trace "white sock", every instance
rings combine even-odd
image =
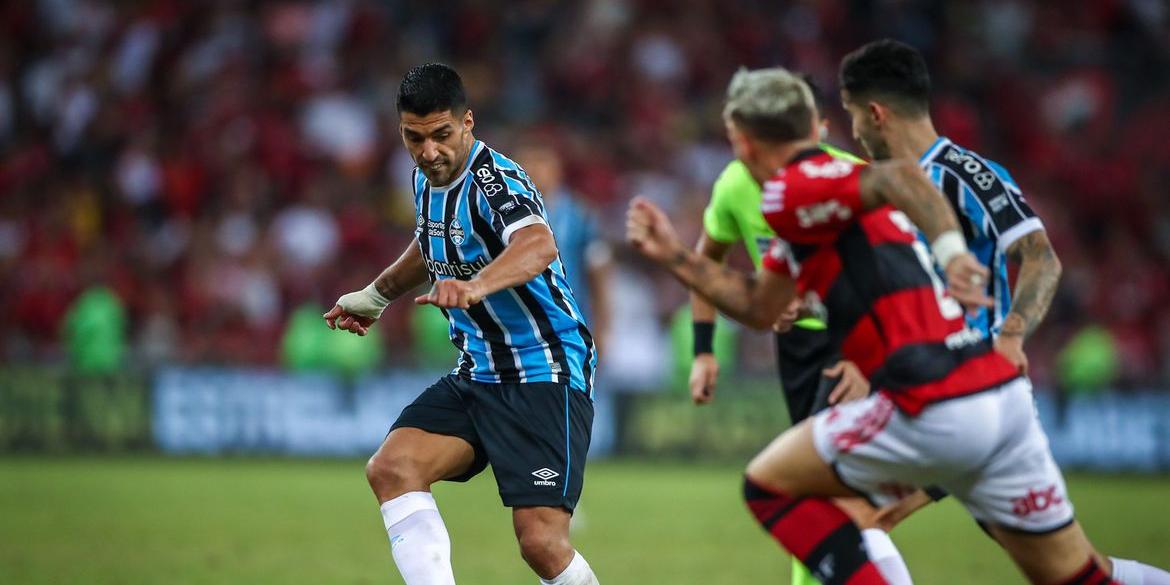
[[[1160,569],[1131,560],[1110,557],[1113,566],[1112,579],[1122,585],[1170,585],[1170,573]]]
[[[877,568],[887,582],[891,585],[913,585],[909,570],[899,552],[887,533],[879,528],[869,528],[861,532],[869,558]]]
[[[598,585],[598,581],[591,568],[586,561],[578,552],[574,551],[574,556],[567,567],[557,576],[550,580],[540,579],[541,585]]]
[[[428,492],[409,492],[382,504],[381,511],[392,549],[392,555],[406,585],[455,585],[450,558],[450,539],[432,494]]]

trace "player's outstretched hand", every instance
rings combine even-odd
[[[325,313],[323,317],[330,329],[339,329],[349,331],[360,336],[365,336],[368,332],[369,327],[376,321],[376,318],[363,316],[352,314],[346,311],[339,305],[334,305],[334,307]]]
[[[683,247],[668,217],[661,209],[644,197],[638,196],[632,200],[627,215],[627,240],[641,253],[654,261],[662,263],[669,259]]]
[[[719,365],[715,355],[708,353],[703,353],[695,356],[692,365],[689,381],[689,385],[693,402],[697,405],[705,405],[714,399],[715,387],[719,372]]]
[[[832,378],[840,378],[828,397],[828,404],[833,405],[862,399],[868,396],[870,392],[870,386],[869,382],[853,362],[846,360],[841,360],[834,365],[821,371],[824,376]]]
[[[952,258],[945,268],[949,292],[951,296],[969,310],[993,306],[994,302],[986,293],[986,284],[990,275],[989,270],[984,266],[970,253],[960,253]]]
[[[467,281],[451,279],[437,281],[428,293],[415,298],[416,304],[423,305],[430,304],[442,308],[450,308],[467,309],[472,305],[480,302],[482,298],[478,284],[474,281]]]

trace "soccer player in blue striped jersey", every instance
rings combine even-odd
[[[846,57],[841,66],[841,82],[844,104],[853,119],[854,135],[874,159],[915,158],[951,204],[959,218],[969,250],[993,272],[986,289],[995,306],[968,313],[968,326],[994,340],[996,348],[1026,373],[1028,364],[1022,348],[1025,337],[1033,332],[1046,314],[1060,279],[1061,266],[1041,222],[1025,200],[1020,189],[1005,168],[936,134],[929,115],[930,79],[921,55],[909,45],[889,40],[870,43]],[[1014,295],[1009,285],[1007,266],[1009,258],[1020,266]]]
[[[843,105],[852,118],[853,135],[874,160],[899,159],[917,161],[955,210],[968,250],[992,272],[985,291],[995,305],[967,313],[967,326],[993,340],[995,348],[1026,374],[1028,363],[1022,347],[1025,339],[1038,326],[1049,308],[1061,275],[1061,264],[1045,233],[1043,224],[1026,202],[1018,185],[1002,166],[937,134],[929,113],[930,78],[922,55],[911,46],[888,39],[867,44],[844,58],[839,72]],[[1119,584],[1170,583],[1170,574],[1134,561],[1099,556],[1098,562]],[[881,524],[887,528],[930,501],[921,490],[882,512]],[[1020,265],[1014,292],[1010,287],[1007,269],[1008,260]],[[997,533],[997,539],[1018,537]]]
[[[329,326],[364,335],[390,302],[429,281],[433,287],[414,302],[435,305],[448,317],[451,340],[461,353],[456,368],[425,391],[404,410],[367,466],[367,477],[380,505],[395,561],[407,585],[453,585],[449,537],[429,488],[438,480],[466,481],[492,464],[503,504],[511,509],[522,556],[545,585],[589,585],[598,583],[590,567],[569,542],[569,520],[581,493],[593,415],[592,390],[597,354],[587,325],[569,287],[540,195],[523,168],[473,137],[474,121],[459,74],[445,64],[427,64],[410,69],[400,86],[397,100],[402,140],[418,166],[411,176],[417,212],[415,241],[365,289],[342,296],[324,316]]]

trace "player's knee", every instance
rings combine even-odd
[[[425,488],[427,483],[422,476],[422,465],[417,459],[409,455],[389,454],[379,453],[369,459],[365,469],[367,479],[372,489],[379,494],[393,492],[403,493]]]
[[[561,534],[550,527],[538,526],[532,526],[518,532],[517,536],[521,555],[528,565],[541,575],[554,575],[562,569],[567,559],[571,559],[572,553],[572,548],[566,535]]]

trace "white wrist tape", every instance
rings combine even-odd
[[[355,315],[372,318],[378,318],[390,301],[377,290],[372,282],[370,285],[359,291],[349,293],[340,297],[336,302],[345,312]]]
[[[968,252],[966,241],[960,232],[956,230],[949,230],[938,236],[931,246],[932,252],[940,267],[945,270],[952,259],[957,256]]]

